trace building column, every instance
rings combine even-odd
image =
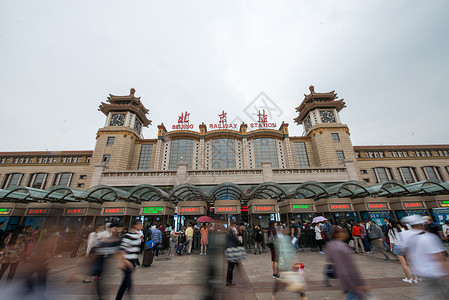
[[[95,165],[92,175],[90,186],[90,187],[94,186],[99,185],[101,184],[101,180],[102,174],[104,171],[104,170],[108,169],[107,165],[105,164],[101,164],[99,165]]]
[[[271,162],[261,162],[263,177],[263,182],[269,182],[273,181],[273,173],[272,166]]]
[[[343,163],[345,167],[347,170],[348,176],[348,180],[358,180],[357,170],[356,170],[355,166],[354,161],[350,160],[343,160]]]

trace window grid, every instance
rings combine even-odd
[[[342,151],[336,151],[337,157],[339,160],[344,160],[345,158],[344,152]]]
[[[259,138],[253,140],[254,158],[255,158],[256,168],[261,168],[261,162],[268,161],[272,163],[272,168],[279,168],[278,155],[276,148],[276,140],[272,138]]]
[[[108,145],[113,145],[115,140],[115,137],[109,137],[108,136],[107,141],[106,145],[110,146]]]
[[[48,174],[44,173],[37,173],[35,174],[31,174],[30,177],[28,185],[28,187],[39,189],[44,189],[47,177]]]
[[[3,188],[8,188],[13,186],[20,185],[21,181],[22,181],[23,175],[22,173],[13,173],[11,174],[7,174],[6,177]]]
[[[392,180],[394,179],[391,172],[391,169],[389,168],[378,167],[373,169],[374,176],[376,180],[376,183],[379,183],[387,181]]]
[[[171,143],[170,154],[169,165],[169,169],[177,169],[177,164],[181,162],[181,157],[183,163],[187,163],[188,165],[187,169],[191,169],[192,165],[193,153],[193,140],[181,139],[177,140],[173,140]]]
[[[235,139],[213,139],[212,142],[212,169],[231,169],[236,167],[235,156]]]
[[[403,183],[407,184],[412,183],[419,181],[416,172],[415,168],[409,167],[402,167],[398,169],[402,179]]]
[[[426,179],[431,180],[443,180],[442,174],[440,172],[438,167],[430,166],[426,166],[428,167],[423,167],[423,170],[426,176]]]
[[[295,142],[294,144],[296,159],[298,168],[308,167],[310,166],[309,163],[307,154],[306,147],[304,142]]]
[[[59,185],[71,187],[73,178],[74,173],[57,173],[59,174],[55,174],[54,185]]]
[[[331,136],[332,134],[332,138],[334,142],[339,142],[340,141],[339,134],[337,133],[332,133]]]
[[[139,162],[138,166],[138,170],[149,170],[150,168],[151,159],[152,153],[152,144],[145,144],[147,145],[142,145],[141,149]]]

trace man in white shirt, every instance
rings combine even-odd
[[[405,255],[415,274],[422,278],[422,285],[420,289],[420,294],[418,299],[433,299],[432,295],[442,297],[437,299],[449,299],[449,269],[445,257],[445,249],[440,239],[435,235],[424,231],[424,224],[425,220],[420,215],[413,215],[402,219],[402,223],[407,223],[413,226],[411,230],[404,232],[403,237],[405,249]]]

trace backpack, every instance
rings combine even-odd
[[[156,243],[154,241],[150,240],[146,242],[145,245],[145,250],[151,249],[155,247],[156,245]]]

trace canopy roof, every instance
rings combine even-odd
[[[286,199],[306,199],[340,198],[387,197],[410,196],[418,195],[425,196],[443,194],[449,194],[449,182],[443,182],[432,180],[428,180],[407,184],[403,184],[397,181],[389,181],[369,186],[365,182],[353,181],[330,185],[314,181],[305,182],[289,188],[285,185],[274,182],[264,182],[245,191],[244,187],[234,183],[223,183],[216,186],[198,186],[190,184],[181,184],[174,187],[168,192],[163,189],[147,184],[136,186],[127,191],[120,188],[103,185],[94,186],[86,191],[79,190],[64,186],[53,186],[45,190],[36,189],[22,186],[13,186],[6,189],[0,189],[0,202],[12,202],[25,203],[38,201],[43,202],[77,202],[82,201],[102,203],[106,201],[123,201],[140,203],[142,201],[169,201],[175,203],[182,201],[204,201],[212,203],[216,200],[240,200],[242,203],[251,199],[275,199],[279,201]]]

